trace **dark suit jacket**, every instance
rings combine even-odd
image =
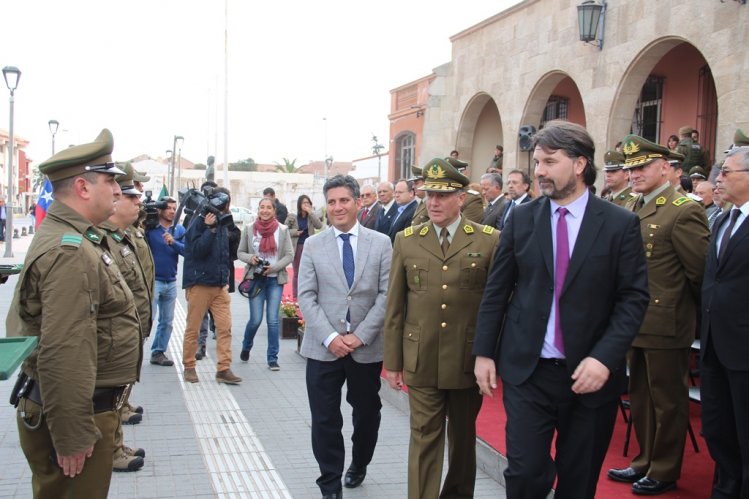
[[[504,196],[500,195],[498,199],[494,203],[491,207],[487,207],[484,211],[483,217],[480,223],[486,225],[493,227],[497,226],[499,222],[499,218],[504,212],[507,202]]]
[[[398,204],[394,202],[393,203],[389,210],[385,213],[384,206],[382,206],[383,209],[378,212],[378,216],[375,228],[377,231],[387,235],[389,232],[392,220],[397,212]]]
[[[377,201],[371,205],[366,220],[364,217],[364,207],[358,212],[357,218],[360,224],[365,227],[369,229],[375,230],[375,226],[377,221],[378,215],[382,208],[381,204]]]
[[[417,202],[411,202],[404,210],[397,219],[392,222],[390,229],[388,233],[392,243],[394,240],[397,233],[410,226],[414,214],[418,204]],[[396,216],[397,214],[397,208],[396,210]]]
[[[715,222],[708,253],[702,289],[701,306],[702,310],[701,337],[703,355],[710,341],[722,365],[731,370],[749,370],[749,315],[746,300],[746,293],[749,282],[749,219],[745,219],[729,241],[722,261],[718,262],[716,247],[718,230],[729,222],[729,210]]]
[[[570,376],[583,358],[590,356],[604,364],[611,372],[609,380],[598,392],[581,396],[581,403],[589,407],[597,407],[620,396],[625,383],[625,355],[643,320],[648,303],[647,270],[639,221],[637,216],[594,196],[590,196],[571,257],[560,301],[561,318],[568,372]],[[554,293],[554,269],[551,224],[550,201],[544,196],[514,208],[502,233],[479,310],[473,354],[495,359],[499,373],[506,384],[519,385],[528,379],[536,367],[541,352]]]
[[[502,212],[501,216],[497,219],[495,227],[501,230],[504,228],[504,220],[506,213],[509,208],[511,204],[511,200],[505,203]],[[526,195],[520,203],[520,204],[524,204],[533,200],[530,195]]]

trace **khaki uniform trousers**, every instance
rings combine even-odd
[[[94,445],[92,456],[86,459],[82,473],[72,478],[66,477],[58,465],[52,440],[46,422],[42,422],[38,429],[32,430],[28,428],[21,417],[21,412],[25,412],[27,423],[33,427],[38,423],[41,416],[41,407],[27,399],[21,399],[17,411],[17,422],[21,446],[32,472],[32,489],[34,499],[107,499],[112,471],[115,433],[120,425],[120,419],[117,411],[102,412],[94,415],[94,421],[102,436]]]
[[[409,450],[408,477],[408,499],[459,498],[472,498],[474,494],[476,471],[476,437],[475,422],[483,400],[476,387],[464,389],[440,389],[433,387],[416,387],[408,386],[411,430]],[[440,494],[440,487],[444,455],[445,431],[447,425],[448,437],[448,471]]]
[[[185,290],[185,294],[188,304],[186,323],[183,346],[183,363],[185,368],[195,368],[196,363],[195,354],[198,348],[197,341],[201,323],[206,313],[210,310],[213,316],[216,328],[216,335],[217,373],[230,369],[232,357],[231,348],[231,298],[228,292],[228,286],[221,287],[213,286],[195,285]]]

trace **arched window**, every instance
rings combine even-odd
[[[415,158],[415,134],[411,132],[406,132],[397,139],[396,144],[396,172],[398,172],[397,178],[410,178],[410,167],[414,164]]]

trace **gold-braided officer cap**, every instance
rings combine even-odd
[[[422,180],[424,179],[422,171],[422,168],[419,167],[415,165],[411,165],[411,172],[412,176],[407,180],[412,181]]]
[[[451,163],[441,158],[435,158],[422,168],[425,184],[418,189],[420,190],[436,192],[454,192],[463,188],[469,184],[470,180],[456,169]]]
[[[103,129],[94,142],[70,147],[59,152],[39,165],[39,170],[53,182],[90,172],[104,173],[115,175],[124,175],[123,171],[116,167],[112,160],[113,137],[109,129]]]
[[[671,151],[667,148],[636,135],[629,135],[624,138],[623,142],[622,151],[625,157],[624,169],[629,169],[646,165],[657,159],[665,159],[667,160],[671,158]]]
[[[616,171],[622,169],[624,165],[625,158],[623,154],[615,150],[610,150],[605,153],[604,158],[604,171]]]

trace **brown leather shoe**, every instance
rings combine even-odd
[[[226,370],[217,372],[216,375],[216,382],[222,383],[236,385],[242,382],[242,378],[238,377],[232,373],[231,368]]]
[[[191,383],[195,383],[199,382],[199,379],[197,375],[196,370],[195,368],[185,368],[184,371],[184,381],[187,382]]]

